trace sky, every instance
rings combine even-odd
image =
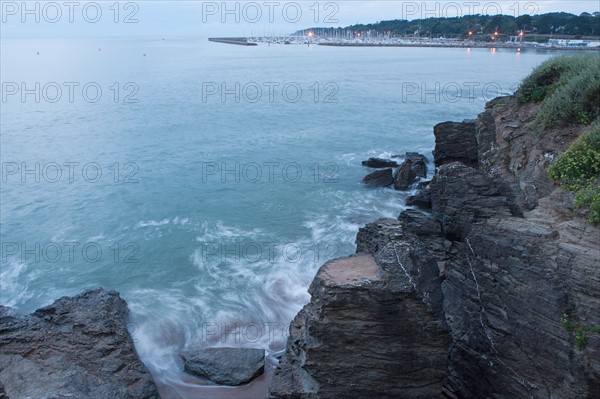
[[[170,37],[195,36],[199,37],[228,36],[284,35],[309,27],[334,27],[396,19],[413,19],[433,17],[449,17],[473,14],[535,15],[550,12],[567,12],[575,14],[600,11],[599,0],[477,1],[473,0],[441,1],[404,1],[390,0],[374,1],[352,0],[332,1],[326,0],[292,1],[282,0],[232,1],[198,1],[194,0],[178,1],[130,1],[100,0],[12,1],[0,0],[0,38],[25,37],[87,37],[124,36]]]

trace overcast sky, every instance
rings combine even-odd
[[[70,37],[93,36],[147,36],[151,37],[265,35],[283,35],[312,26],[333,27],[395,19],[412,19],[432,17],[447,17],[472,14],[503,14],[508,15],[537,14],[562,11],[576,14],[600,11],[599,0],[527,1],[398,1],[394,0],[372,1],[351,0],[337,1],[280,1],[274,0],[242,1],[119,1],[78,1],[74,0],[38,1],[9,1],[1,0],[1,37]]]

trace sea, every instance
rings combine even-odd
[[[397,218],[409,193],[364,186],[360,180],[371,171],[360,164],[370,157],[392,158],[413,150],[429,157],[429,176],[433,175],[434,124],[473,118],[496,96],[512,94],[529,71],[556,53],[525,49],[328,47],[315,45],[260,44],[248,47],[209,42],[206,38],[135,37],[131,38],[35,39],[2,39],[0,68],[2,84],[1,121],[1,304],[28,313],[59,298],[97,287],[117,290],[130,307],[128,326],[140,357],[152,373],[163,397],[186,398],[264,397],[267,381],[285,345],[289,323],[310,298],[307,290],[318,268],[330,259],[353,254],[358,228],[378,218]],[[267,375],[241,388],[216,388],[186,374],[179,353],[191,347],[258,347],[267,350]]]

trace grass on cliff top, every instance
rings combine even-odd
[[[562,187],[566,190],[575,192],[575,207],[587,209],[588,216],[588,221],[592,224],[596,225],[600,223],[600,120],[597,120],[585,134],[574,142],[568,150],[558,158],[550,167],[548,171],[551,178],[560,181]]]
[[[520,103],[535,102],[541,102],[540,110],[534,123],[546,128],[573,123],[589,124],[599,117],[600,113],[600,57],[596,54],[586,54],[573,56],[557,56],[546,61],[536,68],[521,84],[517,92],[517,98]]]

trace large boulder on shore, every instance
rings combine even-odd
[[[394,167],[398,166],[397,162],[392,160],[371,157],[367,160],[362,162],[362,165],[366,167],[375,168],[383,168]]]
[[[157,389],[148,370],[137,356],[133,342],[127,328],[127,305],[117,292],[97,288],[72,297],[62,297],[50,305],[39,309],[29,315],[20,314],[8,307],[0,306],[0,377],[8,397],[45,399],[56,398],[133,399],[159,399]]]
[[[394,178],[392,169],[387,169],[379,170],[372,173],[364,177],[362,181],[365,184],[375,187],[386,187],[392,185],[394,182]]]
[[[218,384],[237,386],[248,382],[263,373],[265,361],[265,354],[263,349],[243,348],[207,348],[205,349],[193,349],[180,353],[184,363],[185,370],[190,373],[210,380]]]

